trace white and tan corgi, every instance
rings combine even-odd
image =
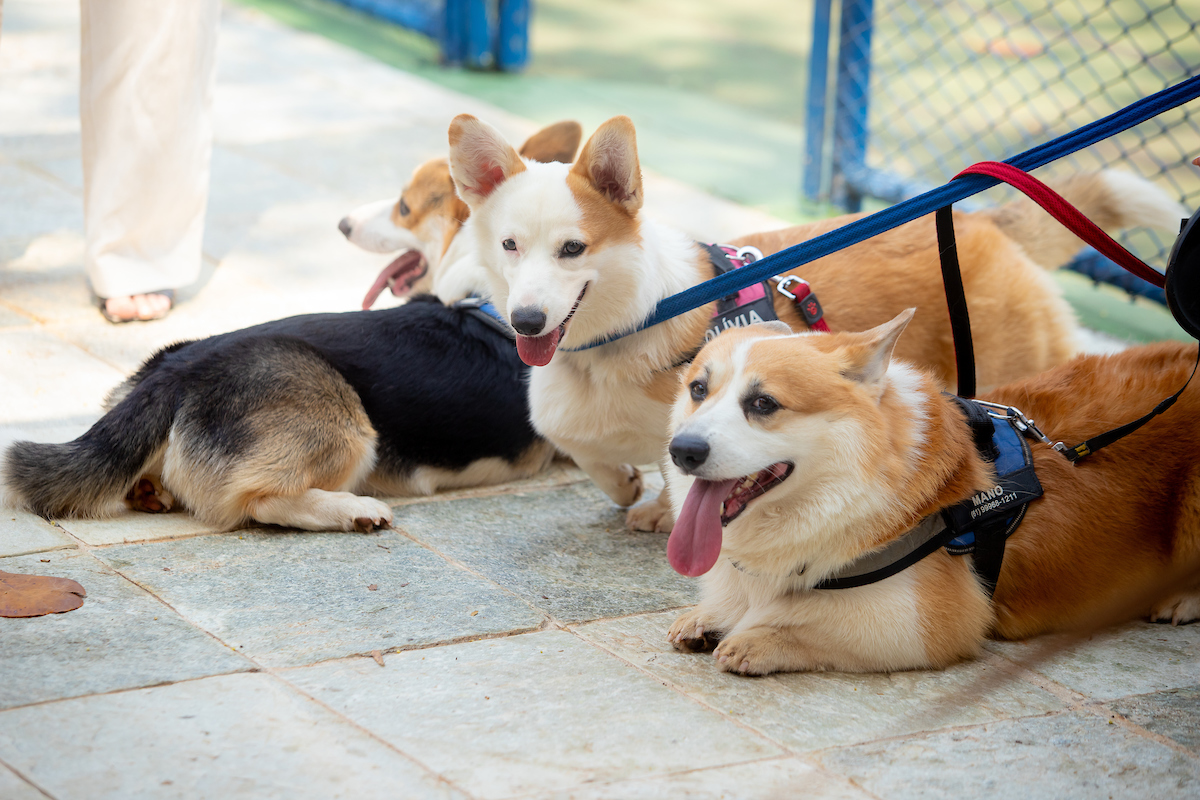
[[[418,166],[398,198],[373,202],[354,209],[339,222],[338,227],[350,242],[369,252],[398,255],[385,269],[364,302],[364,309],[369,308],[385,287],[400,298],[411,294],[432,293],[448,304],[469,296],[485,294],[491,287],[474,253],[472,236],[459,234],[463,226],[469,224],[470,209],[456,196],[447,158],[434,158]],[[519,149],[520,156],[538,162],[572,162],[583,136],[579,122],[563,121],[546,127],[532,135]]]
[[[1055,449],[1034,441],[1031,455],[1045,495],[1029,504],[1022,523],[1008,539],[994,595],[990,599],[968,556],[936,551],[888,578],[856,588],[814,589],[821,581],[896,541],[938,511],[988,491],[995,483],[994,471],[978,453],[963,413],[935,375],[893,358],[898,339],[914,314],[910,309],[883,326],[861,333],[789,334],[777,323],[725,332],[704,348],[685,374],[686,385],[673,409],[671,453],[685,475],[669,484],[679,518],[667,546],[672,565],[687,575],[703,574],[701,602],[676,620],[667,637],[681,650],[714,649],[720,669],[746,674],[807,670],[880,671],[941,667],[975,655],[985,637],[1018,638],[1087,627],[1124,609],[1176,624],[1200,618],[1200,386],[1190,386],[1172,408],[1131,435],[1073,465]],[[1085,356],[1036,377],[987,392],[986,399],[1017,407],[1051,437],[1072,445],[1137,418],[1183,385],[1196,361],[1196,345],[1174,342],[1141,347],[1111,356]]]
[[[607,121],[591,136],[574,165],[525,163],[497,131],[472,116],[459,115],[450,126],[450,168],[460,197],[471,209],[477,255],[492,279],[492,298],[516,330],[522,359],[532,366],[530,401],[533,426],[572,458],[620,506],[632,506],[642,495],[642,478],[635,466],[661,458],[670,406],[678,388],[678,374],[703,342],[712,307],[703,307],[636,334],[590,349],[578,349],[609,335],[634,328],[664,298],[714,276],[707,254],[692,240],[641,216],[643,189],[633,124],[624,116]],[[1078,240],[1028,201],[1021,200],[993,211],[954,215],[964,284],[970,303],[980,386],[996,385],[1062,362],[1075,353],[1075,319],[1053,280],[1038,264],[1055,266],[1081,245]],[[808,280],[824,305],[828,324],[835,330],[866,330],[912,305],[927,309],[900,347],[900,355],[930,369],[946,387],[954,381],[954,356],[932,217],[925,217],[805,266],[795,274]],[[1176,224],[1182,210],[1153,185],[1127,175],[1102,173],[1071,178],[1055,186],[1101,225]],[[754,245],[768,254],[845,224],[847,217],[741,238],[732,244]],[[629,523],[634,528],[669,531],[673,520],[665,497],[630,510]],[[791,302],[779,295],[774,299],[779,317],[801,331],[807,326]]]

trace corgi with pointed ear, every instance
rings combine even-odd
[[[667,550],[677,572],[702,578],[701,602],[676,620],[667,637],[679,650],[712,651],[721,670],[750,675],[807,670],[878,671],[942,667],[975,655],[986,637],[1021,638],[1143,615],[1180,624],[1200,617],[1200,388],[1191,385],[1167,414],[1076,465],[1042,442],[1030,442],[1030,457],[1044,494],[1029,503],[1015,531],[1009,531],[993,593],[976,571],[976,555],[952,555],[953,541],[910,563],[902,560],[947,507],[996,495],[997,473],[978,447],[959,402],[944,393],[937,377],[894,357],[914,315],[911,309],[886,324],[862,333],[794,334],[777,323],[725,332],[705,347],[685,373],[685,386],[673,408],[669,449],[679,477],[668,484],[678,517]],[[1136,418],[1184,383],[1196,359],[1196,345],[1173,342],[1080,359],[1031,379],[992,390],[985,399],[1018,407],[1053,438],[1076,443]],[[863,574],[860,565],[900,567],[875,573],[875,582],[829,589],[831,576]]]
[[[364,310],[371,307],[385,287],[398,297],[431,292],[448,304],[469,296],[486,294],[488,282],[468,244],[470,238],[457,235],[469,217],[469,208],[456,196],[447,158],[434,158],[418,166],[398,199],[383,200],[358,207],[340,221],[338,227],[350,242],[370,252],[399,254],[384,270],[364,302]],[[562,121],[546,127],[531,136],[519,149],[520,157],[539,162],[572,162],[582,140],[582,129],[577,121]]]
[[[643,331],[604,343],[607,338],[636,328],[664,298],[714,277],[714,265],[700,244],[641,215],[644,193],[634,125],[626,116],[610,119],[593,133],[573,165],[528,163],[492,127],[470,115],[459,115],[449,128],[450,169],[458,195],[470,207],[475,251],[490,280],[492,299],[517,332],[517,349],[531,367],[530,404],[534,427],[566,453],[620,506],[633,506],[642,496],[642,476],[634,465],[653,463],[662,456],[668,420],[681,373],[705,340],[714,307],[702,307]],[[1080,243],[1026,199],[992,211],[954,216],[963,278],[970,307],[980,386],[996,385],[1061,363],[1075,352],[1075,317],[1046,270]],[[944,387],[954,382],[954,355],[932,218],[922,218],[796,270],[820,297],[832,330],[862,331],[885,322],[910,305],[926,309],[899,345],[899,355],[933,371]],[[1130,224],[1177,224],[1179,207],[1152,185],[1127,175],[1100,173],[1070,177],[1054,185],[1087,214],[1109,228]],[[845,217],[736,239],[769,254],[846,224]],[[634,529],[670,531],[674,519],[670,505],[663,497],[630,509],[627,521]],[[793,301],[773,292],[777,316],[797,331],[809,329]]]

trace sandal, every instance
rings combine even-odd
[[[109,322],[115,324],[122,324],[137,321],[151,321],[164,318],[173,308],[175,293],[174,289],[164,289],[149,292],[139,293],[141,295],[160,295],[166,297],[169,301],[167,307],[160,313],[147,317],[134,316],[130,317],[121,317],[111,313],[107,307],[107,303],[110,298],[96,297],[101,315]]]

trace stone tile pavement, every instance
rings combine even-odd
[[[376,535],[209,530],[185,514],[121,516],[102,521],[46,520],[10,510],[0,516],[0,570],[69,576],[88,588],[87,603],[74,613],[0,623],[0,798],[617,798],[1200,797],[1200,629],[1133,624],[1081,642],[994,644],[980,660],[937,673],[783,675],[751,680],[720,674],[707,657],[676,654],[663,639],[675,610],[692,602],[694,585],[668,569],[662,535],[626,533],[621,514],[575,470],[560,467],[524,483],[396,502],[396,529]],[[347,208],[396,193],[414,165],[445,150],[444,130],[453,114],[471,110],[520,138],[532,125],[236,7],[226,9],[221,36],[216,148],[203,280],[165,322],[109,327],[91,305],[83,280],[77,104],[78,5],[70,0],[5,0],[0,71],[0,446],[19,438],[65,441],[96,420],[104,394],[158,346],[294,313],[354,308],[381,261],[344,243],[334,225]],[[655,213],[697,233],[730,235],[774,222],[676,183],[655,177],[647,185]]]

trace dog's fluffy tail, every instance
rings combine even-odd
[[[70,443],[48,444],[20,441],[13,444],[5,455],[2,471],[6,503],[48,517],[95,517],[114,511],[132,486],[165,446],[175,413],[175,397],[164,377],[150,374],[131,388],[119,402],[84,434]]]
[[[1181,219],[1188,213],[1162,189],[1151,182],[1127,172],[1112,170],[1078,174],[1048,181],[1048,185],[1109,234],[1124,228],[1140,226],[1154,227],[1176,233]],[[1013,202],[984,212],[1012,239],[1020,244],[1034,261],[1044,268],[1053,269],[1065,264],[1084,246],[1083,242],[1033,201],[1022,196]]]

